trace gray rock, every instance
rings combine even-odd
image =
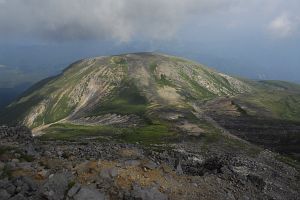
[[[6,178],[1,180],[0,181],[0,188],[5,188],[9,183],[9,182],[8,178]]]
[[[66,191],[70,182],[72,179],[72,174],[69,172],[63,172],[61,173],[57,173],[52,176],[50,176],[48,180],[46,182],[42,187],[41,192],[43,196],[50,200],[56,200],[63,199]]]
[[[82,187],[79,191],[74,197],[74,200],[105,200],[107,199],[104,194],[93,188],[87,187]]]
[[[133,185],[132,197],[137,199],[148,200],[166,200],[168,199],[167,195],[160,192],[156,187],[148,188],[143,188],[143,189],[139,186],[135,185],[134,187]]]
[[[19,168],[26,170],[32,170],[33,168],[32,163],[30,162],[22,162],[20,163],[16,163],[16,167]]]
[[[24,149],[25,153],[30,156],[37,156],[38,154],[38,153],[35,149],[33,145],[33,144],[30,143],[26,145]]]
[[[47,157],[51,157],[52,153],[49,151],[45,151],[43,154],[43,156]]]
[[[28,200],[28,198],[25,198],[22,194],[18,194],[9,199],[10,200]]]
[[[12,159],[11,162],[18,163],[21,161],[18,159]]]
[[[62,157],[63,153],[62,151],[57,151],[57,155],[60,157]]]
[[[150,161],[145,164],[144,165],[145,168],[150,169],[152,170],[157,168],[157,164],[155,162],[151,161]]]
[[[27,188],[27,192],[34,192],[38,190],[38,184],[31,178],[27,177],[23,177],[23,181],[24,183],[22,187],[22,191],[25,191],[25,188]]]
[[[4,169],[5,165],[4,163],[0,161],[0,171]]]
[[[112,178],[117,176],[118,175],[118,171],[117,168],[112,168],[108,169],[103,169],[100,174],[101,177],[104,178]]]
[[[0,189],[0,199],[3,200],[9,199],[11,196],[6,190],[2,189]]]
[[[8,183],[5,188],[8,193],[12,195],[15,193],[16,189],[16,188],[12,183]]]
[[[21,159],[21,154],[17,153],[15,153],[14,156],[19,159],[20,157]]]
[[[180,175],[184,174],[183,173],[183,171],[180,163],[179,163],[176,168],[176,173]]]
[[[16,167],[16,163],[14,162],[8,162],[6,165],[7,168],[10,169],[15,169]]]
[[[125,166],[139,166],[141,164],[140,161],[136,160],[128,160],[126,161],[125,162]]]
[[[253,183],[252,184],[256,186],[258,189],[263,190],[266,184],[264,180],[262,180],[264,179],[258,176],[253,174],[249,174],[247,177],[249,181]]]
[[[245,176],[249,175],[250,171],[249,170],[246,166],[230,166],[231,171],[232,171],[237,174],[241,176]],[[221,170],[223,171],[222,168]]]
[[[67,195],[68,197],[72,197],[79,191],[81,186],[79,186],[81,185],[76,183],[68,192]]]

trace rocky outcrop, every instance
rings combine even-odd
[[[24,126],[9,127],[5,125],[1,125],[3,126],[0,126],[0,139],[8,139],[12,141],[17,141],[21,140],[25,141],[34,139],[32,137],[32,135],[31,130]]]
[[[142,120],[141,119],[139,116],[133,114],[129,115],[122,115],[111,113],[113,114],[107,114],[98,116],[86,117],[78,118],[80,119],[69,120],[70,123],[80,125],[86,125],[90,126],[101,125],[113,125],[116,127],[130,127],[138,125]]]
[[[186,199],[289,199],[298,199],[300,192],[299,173],[296,169],[277,160],[275,154],[267,150],[263,150],[255,155],[249,155],[242,151],[238,152],[232,149],[227,149],[222,146],[213,145],[204,151],[196,142],[185,142],[164,146],[157,146],[147,147],[134,144],[104,143],[92,142],[84,143],[80,142],[46,141],[27,139],[23,137],[25,129],[24,127],[2,127],[0,145],[0,199],[67,199],[71,200],[92,199],[141,199],[145,200]],[[22,132],[22,137],[17,136]]]

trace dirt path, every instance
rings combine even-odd
[[[32,135],[33,137],[40,136],[46,133],[42,132],[42,130],[43,130],[50,127],[52,125],[59,123],[66,122],[67,118],[65,118],[61,120],[56,122],[52,123],[37,127],[31,130],[32,131]]]

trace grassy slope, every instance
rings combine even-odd
[[[256,109],[252,110],[248,113],[260,114],[262,110],[264,110],[270,113],[272,117],[285,120],[300,121],[300,86],[296,84],[286,82],[278,81],[262,81],[254,83],[256,89],[253,93],[245,95],[240,95],[239,100],[243,103],[253,105],[257,107]]]
[[[68,124],[56,124],[51,126],[46,130],[46,134],[40,137],[44,140],[64,140],[77,141],[80,139],[85,139],[89,137],[98,137],[101,141],[104,137],[106,141],[111,139],[133,143],[139,142],[145,144],[150,144],[154,143],[157,144],[162,143],[171,137],[176,136],[176,132],[172,131],[169,126],[165,123],[156,123],[154,124],[148,124],[140,127],[132,128],[118,128],[111,126],[87,126]]]
[[[33,126],[31,128],[37,127],[43,124],[47,124],[51,123],[56,122],[67,117],[72,113],[76,106],[70,104],[70,98],[67,93],[60,98],[60,94],[64,91],[70,91],[77,86],[82,79],[94,73],[98,68],[105,67],[103,63],[101,64],[96,61],[92,65],[83,60],[72,64],[60,75],[46,82],[43,86],[31,91],[28,94],[29,97],[38,96],[42,99],[48,99],[47,104],[46,110],[43,115],[39,116],[35,121]],[[126,65],[122,59],[114,59],[118,57],[112,57],[111,62],[106,64],[113,70],[121,67],[125,69]],[[89,67],[83,72],[81,70],[89,65]],[[29,110],[33,107],[28,105],[27,110]],[[108,78],[105,74],[100,78]],[[86,85],[81,87],[86,87]]]
[[[201,76],[207,81],[214,84],[219,90],[222,95],[228,95],[223,92],[221,88],[225,88],[230,94],[235,94],[237,93],[226,79],[218,74],[219,73],[207,67],[191,61],[176,57],[168,56],[168,61],[165,60],[164,62],[169,62],[173,67],[177,69],[181,79],[181,81],[171,79],[164,74],[157,75],[156,70],[160,62],[154,62],[149,65],[149,69],[151,73],[151,75],[155,78],[156,84],[160,87],[168,86],[176,88],[181,88],[177,91],[189,100],[208,100],[216,97],[217,95],[212,92],[208,89],[199,84],[196,80],[198,76]],[[185,66],[190,66],[187,68],[191,71],[191,75],[188,75],[184,70]]]
[[[64,79],[64,74],[61,74],[61,75],[45,79],[37,83],[30,88],[22,94],[22,96],[14,102],[1,113],[0,118],[1,123],[15,123],[18,121],[22,121],[31,109],[43,100],[49,98],[49,97],[56,89],[61,87],[65,84],[67,80],[63,81]],[[42,119],[40,118],[36,123],[36,125],[38,125],[42,124]],[[46,117],[46,122],[51,117],[46,114],[45,119]],[[60,110],[64,110],[64,108],[59,104],[58,104],[62,109]],[[50,115],[50,109],[46,112]],[[60,116],[60,115],[59,111],[56,115],[56,116]],[[72,83],[67,83],[70,84]]]
[[[85,68],[85,63],[77,62],[69,66],[61,75],[60,75],[46,79],[38,83],[33,86],[22,95],[18,100],[14,102],[4,111],[0,118],[1,123],[7,123],[19,121],[23,121],[28,112],[37,105],[44,100],[47,100],[47,104],[46,110],[43,115],[39,116],[35,121],[32,128],[42,125],[44,123],[52,123],[60,120],[70,115],[74,108],[74,104],[73,106],[68,103],[69,99],[66,93],[61,99],[59,96],[60,89],[64,89],[63,91],[67,90],[76,86],[83,77],[91,73],[95,69],[92,66],[83,73],[78,73],[84,66]]]
[[[142,96],[138,90],[138,89],[132,80],[124,80],[120,87],[115,89],[115,90],[106,101],[103,102],[90,113],[89,116],[94,116],[112,113],[124,115],[129,114],[134,114],[142,116],[144,115],[146,111],[149,104],[148,103],[147,99],[143,96]]]

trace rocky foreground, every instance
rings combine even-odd
[[[0,127],[0,200],[11,199],[49,199],[53,200],[66,199],[80,200],[85,199],[141,199],[145,200],[186,199],[299,199],[300,193],[300,174],[296,169],[279,161],[274,153],[265,150],[254,156],[246,155],[240,152],[235,152],[215,146],[200,149],[197,143],[187,142],[173,145],[144,147],[139,145],[107,143],[82,142],[44,141],[31,137],[31,133],[26,127]]]

